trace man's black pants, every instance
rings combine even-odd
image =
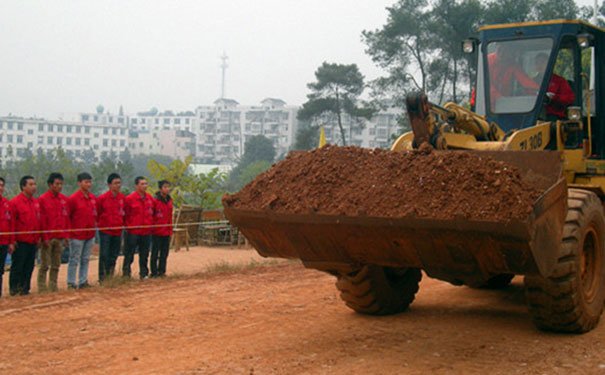
[[[151,277],[161,276],[165,275],[166,271],[167,258],[169,253],[170,236],[152,236],[151,266]]]
[[[121,244],[121,236],[114,236],[101,232],[100,233],[100,241],[99,256],[98,271],[99,281],[103,281],[106,277],[114,275],[116,262],[119,255]]]
[[[147,277],[149,273],[148,265],[149,251],[151,240],[151,235],[136,235],[127,232],[126,235],[123,267],[122,271],[124,276],[131,276],[131,264],[133,263],[135,251],[138,250],[139,256],[139,274],[141,278]]]
[[[37,248],[35,244],[17,242],[15,249],[11,257],[11,266],[9,280],[10,295],[20,294],[24,295],[29,294],[30,289],[31,277],[33,272],[35,261]]]
[[[8,249],[8,245],[0,245],[0,296],[2,295],[3,285],[3,278],[5,267],[5,262],[7,257]]]

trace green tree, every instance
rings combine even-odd
[[[568,19],[577,19],[580,9],[574,0],[535,0],[533,15],[536,20]]]
[[[365,87],[364,82],[364,77],[360,72],[356,64],[344,65],[324,62],[315,72],[316,81],[307,85],[312,92],[307,96],[308,100],[303,105],[298,114],[298,119],[310,121],[316,123],[324,123],[329,126],[336,123],[340,131],[342,145],[347,144],[343,119],[345,115],[350,119],[352,127],[363,127],[363,119],[370,119],[375,111],[371,107],[358,105],[358,99]]]
[[[386,8],[387,14],[387,21],[381,28],[373,30],[363,30],[362,39],[367,46],[366,52],[378,66],[386,71],[387,75],[372,82],[373,94],[377,100],[394,99],[398,106],[404,107],[404,99],[407,92],[418,90],[422,90],[430,94],[427,85],[429,74],[429,67],[432,61],[437,58],[434,54],[434,25],[431,18],[429,1],[425,0],[400,0],[392,6]]]
[[[239,181],[242,187],[244,186],[256,178],[260,173],[264,172],[270,168],[272,164],[264,160],[260,160],[250,164],[243,168],[239,176]]]
[[[186,190],[185,197],[185,202],[188,204],[200,206],[206,209],[216,209],[222,207],[221,198],[226,193],[225,186],[227,177],[224,173],[220,172],[218,168],[214,168],[207,174],[188,175],[186,181],[184,188]]]
[[[295,138],[295,142],[292,146],[292,150],[309,150],[318,147],[319,139],[319,127],[313,126],[311,122],[307,121],[300,121]]]
[[[189,167],[193,158],[189,157],[184,160],[174,160],[167,164],[163,164],[153,159],[149,160],[148,168],[153,181],[166,180],[172,184],[171,194],[177,208],[183,204],[197,205],[207,209],[219,208],[220,204],[220,199],[225,192],[225,186],[226,175],[215,168],[207,174],[192,174]],[[157,190],[155,184],[149,189],[154,191]]]
[[[273,162],[275,158],[276,154],[275,148],[272,141],[266,137],[262,135],[257,135],[251,137],[245,142],[244,151],[239,164],[243,165],[247,165],[254,162],[262,160],[269,162]]]
[[[227,185],[228,191],[235,191],[241,189],[244,185],[242,178],[242,174],[249,165],[259,162],[264,162],[270,165],[275,160],[276,152],[272,141],[262,135],[249,137],[245,144],[244,153],[235,167],[230,172]]]

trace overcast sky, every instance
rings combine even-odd
[[[208,105],[220,96],[221,58],[223,51],[229,56],[226,82],[226,96],[248,105],[258,104],[264,97],[277,97],[294,106],[303,103],[308,92],[306,84],[314,79],[314,71],[324,61],[342,63],[357,63],[367,79],[378,77],[381,73],[365,54],[360,35],[362,30],[379,28],[386,20],[386,8],[396,0],[184,0],[176,1],[142,0],[82,1],[70,0],[9,1],[1,0],[0,5],[0,115],[12,114],[56,118],[63,114],[94,110],[97,104],[102,104],[111,112],[117,112],[120,105],[129,113],[145,110],[153,106],[163,110],[193,110],[198,105]],[[581,4],[592,4],[593,0],[580,0]]]

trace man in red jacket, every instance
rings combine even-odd
[[[152,231],[151,227],[153,223],[153,198],[147,191],[148,183],[145,177],[140,176],[135,178],[135,191],[126,197],[125,202],[125,213],[126,233],[123,268],[123,274],[126,278],[131,276],[131,265],[134,259],[134,253],[138,248],[139,256],[139,275],[141,280],[148,278],[149,269],[147,265]]]
[[[572,105],[575,99],[575,95],[571,87],[565,78],[553,73],[550,79],[546,94],[545,103],[546,120],[553,121],[566,118],[566,108],[570,105]],[[544,53],[539,53],[535,59],[536,71],[543,73],[537,77],[537,81],[541,82],[548,63],[548,54]]]
[[[520,89],[527,94],[536,92],[540,86],[526,74],[517,62],[517,56],[518,52],[510,42],[503,42],[498,44],[496,51],[488,55],[488,66],[490,82],[490,96],[492,110],[494,110],[496,101],[501,97],[516,96],[513,90],[515,84],[519,84]]]
[[[34,177],[27,175],[21,178],[20,183],[21,193],[16,196],[10,201],[12,216],[14,235],[14,250],[11,254],[12,260],[9,280],[10,294],[14,296],[18,294],[25,295],[29,294],[31,279],[35,263],[36,252],[37,246],[40,241],[41,219],[39,202],[34,198],[37,188]]]
[[[100,283],[107,277],[114,275],[116,261],[119,254],[121,243],[121,239],[124,223],[124,216],[125,196],[120,192],[121,186],[121,179],[120,175],[116,173],[112,173],[107,177],[108,191],[97,198],[97,205],[98,223],[100,235],[99,266],[98,270]]]
[[[169,194],[171,186],[168,181],[164,180],[158,182],[159,191],[156,194],[154,200],[154,225],[152,239],[151,264],[151,277],[161,277],[165,276],[167,259],[169,252],[170,237],[173,229],[172,225],[173,207],[172,199]]]
[[[13,231],[11,207],[9,201],[3,196],[5,189],[5,179],[0,176],[0,233],[8,233],[6,234],[0,234],[0,297],[2,294],[2,281],[5,267],[5,263],[8,251],[13,252],[14,248],[12,231]]]
[[[96,230],[97,213],[95,196],[90,192],[92,185],[92,177],[88,172],[78,174],[77,178],[79,189],[68,198],[68,208],[70,220],[71,233],[70,240],[70,248],[67,283],[70,289],[80,289],[90,287],[88,283],[88,266]],[[78,280],[75,279],[78,272]]]
[[[42,228],[45,232],[42,235],[42,245],[40,251],[41,264],[38,273],[38,291],[44,291],[48,288],[52,291],[58,291],[57,285],[59,270],[61,263],[61,255],[63,250],[68,244],[68,238],[69,220],[67,202],[67,197],[61,193],[64,181],[63,176],[59,173],[51,173],[47,180],[48,190],[38,198],[41,210]],[[47,274],[50,267],[50,270],[47,287]]]

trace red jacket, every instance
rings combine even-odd
[[[78,240],[88,240],[94,238],[97,218],[96,199],[92,193],[88,193],[88,197],[80,190],[78,190],[68,198],[68,208],[70,220],[70,224],[72,230],[79,229],[91,229],[89,230],[79,230],[71,232],[70,238]]]
[[[496,99],[497,99],[503,96],[512,96],[512,90],[513,76],[521,85],[527,91],[538,91],[540,86],[526,74],[515,64],[508,64],[500,61],[495,53],[488,54],[488,65],[490,81],[490,98],[493,104]]]
[[[166,237],[167,236],[171,236],[173,232],[172,220],[173,212],[173,205],[171,197],[168,195],[166,201],[162,198],[159,192],[154,196],[154,208],[153,225],[166,225],[162,226],[154,227],[152,233],[153,235]]]
[[[153,232],[151,227],[145,228],[130,228],[128,227],[149,226],[153,225],[153,197],[147,193],[142,197],[139,193],[135,191],[127,196],[125,199],[125,220],[127,232],[134,235],[149,235]]]
[[[548,105],[545,106],[547,115],[553,115],[562,118],[566,117],[565,111],[567,106],[572,105],[575,99],[575,94],[567,81],[563,78],[553,73],[547,91],[555,94]]]
[[[9,233],[13,231],[13,224],[11,207],[9,201],[4,197],[0,196],[0,233]],[[4,235],[0,235],[0,245],[9,245],[14,243],[14,235],[10,234],[6,234]]]
[[[42,230],[47,231],[53,231],[58,230],[62,232],[54,232],[50,233],[44,232],[42,235],[42,240],[61,239],[69,238],[69,233],[65,230],[68,230],[70,226],[67,203],[67,197],[60,193],[56,196],[49,190],[38,198],[41,211],[41,220]]]
[[[41,216],[39,203],[34,197],[28,198],[24,193],[20,193],[9,202],[11,206],[14,232],[18,232],[41,231]],[[19,242],[31,244],[36,244],[40,241],[41,237],[40,233],[15,233],[13,238],[15,242]]]
[[[125,197],[123,193],[118,193],[115,195],[110,191],[108,191],[96,198],[97,206],[98,224],[100,232],[113,236],[120,236],[122,233],[122,229],[101,229],[104,228],[124,227],[125,205]]]

